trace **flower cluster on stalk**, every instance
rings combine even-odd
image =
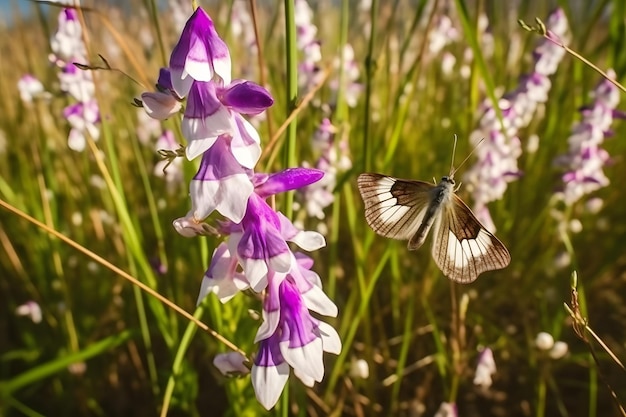
[[[523,150],[519,136],[520,130],[529,124],[541,104],[546,103],[551,85],[549,76],[555,73],[565,53],[561,47],[551,40],[542,38],[533,53],[534,65],[532,74],[523,76],[517,88],[500,99],[498,105],[502,115],[502,121],[490,101],[482,105],[479,126],[470,136],[470,141],[474,146],[483,141],[476,151],[477,162],[465,175],[463,179],[472,195],[474,203],[474,210],[480,220],[491,230],[495,230],[487,204],[502,197],[510,182],[515,181],[521,174],[517,162]],[[549,38],[567,44],[568,22],[562,9],[556,9],[548,18],[546,24]]]
[[[292,369],[297,377],[310,387],[324,377],[323,352],[340,353],[341,344],[338,334],[331,326],[313,316],[311,312],[327,316],[337,316],[337,307],[323,292],[320,277],[312,270],[313,260],[302,252],[292,250],[289,241],[306,251],[317,250],[326,244],[322,234],[297,229],[287,217],[273,208],[266,200],[275,194],[304,187],[320,180],[324,174],[317,169],[293,168],[270,174],[255,172],[254,168],[261,154],[260,137],[257,131],[242,115],[256,115],[273,104],[273,98],[265,88],[247,80],[231,80],[231,61],[229,49],[217,33],[210,17],[201,7],[189,18],[171,55],[168,68],[161,70],[157,92],[142,93],[142,102],[148,114],[157,118],[169,117],[179,112],[182,99],[186,98],[181,130],[187,141],[185,152],[188,159],[201,158],[200,166],[190,185],[191,209],[185,216],[174,221],[174,226],[181,235],[188,237],[206,234],[215,229],[227,238],[216,249],[202,281],[198,303],[209,293],[216,294],[225,303],[243,289],[249,289],[263,295],[263,321],[254,340],[260,344],[251,371],[253,386],[260,404],[269,409],[277,402]],[[226,218],[214,228],[203,222],[214,210]],[[243,369],[236,364],[242,360],[228,357],[215,363],[224,363],[228,370]]]
[[[348,152],[348,146],[346,140],[336,140],[337,129],[329,117],[325,117],[313,135],[312,146],[314,154],[318,159],[313,165],[325,174],[322,180],[303,189],[301,193],[301,204],[309,216],[322,220],[325,216],[323,210],[334,202],[334,192],[337,174],[350,169],[352,165]],[[303,53],[299,67],[299,76],[300,88],[305,92],[313,88],[320,80],[321,43],[316,37],[318,29],[313,22],[313,11],[306,0],[296,0],[294,13],[297,33],[297,47]],[[330,101],[324,104],[314,103],[322,108],[325,114],[330,114],[332,108],[337,107],[337,101],[342,98],[349,107],[355,107],[364,86],[358,82],[360,75],[359,69],[352,46],[346,42],[340,52],[342,56],[337,56],[333,61],[333,65],[338,74],[328,83],[332,93]],[[325,223],[319,223],[319,230],[324,232],[326,227]],[[342,97],[337,97],[341,90]]]
[[[49,57],[50,61],[60,69],[58,76],[61,90],[70,96],[76,101],[64,108],[63,115],[72,127],[68,137],[68,146],[73,150],[81,152],[85,148],[87,134],[94,140],[98,140],[100,132],[97,125],[100,120],[99,108],[95,96],[95,88],[92,71],[78,68],[73,64],[87,62],[87,54],[82,35],[82,30],[76,9],[67,8],[61,11],[58,18],[58,30],[52,37],[50,44],[52,51]]]
[[[602,169],[610,158],[608,152],[601,147],[605,138],[611,134],[611,125],[615,117],[625,118],[625,114],[616,110],[620,94],[618,88],[606,79],[603,79],[592,92],[593,103],[580,109],[582,117],[581,121],[573,126],[568,142],[568,152],[554,160],[558,166],[565,168],[566,172],[562,175],[563,189],[559,195],[569,207],[586,195],[608,185],[609,181]],[[614,80],[617,74],[612,70],[608,70],[607,75]]]

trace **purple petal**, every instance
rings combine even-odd
[[[218,180],[230,176],[249,172],[237,162],[232,154],[227,137],[220,136],[212,147],[204,153],[199,169],[193,179],[201,181],[214,180]]]
[[[272,105],[274,101],[270,93],[264,88],[254,83],[247,81],[237,80],[227,87],[218,91],[219,98],[222,103],[239,113],[252,115],[260,113]]]
[[[175,90],[181,97],[186,95],[188,91],[188,82],[183,82],[188,76],[197,81],[210,81],[215,74],[221,77],[225,84],[230,84],[231,63],[229,52],[226,45],[216,32],[213,22],[205,11],[199,7],[188,20],[177,44],[174,48],[171,55],[169,65],[172,70],[172,82]]]
[[[284,279],[280,286],[279,295],[281,302],[281,321],[282,327],[281,342],[288,342],[288,348],[298,348],[306,345],[318,338],[316,332],[317,324],[312,318],[296,285],[289,279]],[[283,348],[283,355],[285,353]]]
[[[256,193],[264,198],[278,193],[296,189],[309,185],[318,181],[325,175],[321,170],[302,168],[289,168],[282,171],[268,176],[264,182],[256,187]]]
[[[165,90],[172,91],[173,89],[171,74],[170,69],[166,67],[162,67],[159,71],[159,76],[157,81],[157,85],[160,89]]]
[[[255,291],[261,289],[266,284],[265,276],[270,269],[277,272],[286,272],[290,269],[292,256],[289,247],[279,233],[280,222],[276,214],[262,198],[253,193],[248,200],[248,204],[245,215],[241,223],[243,231],[241,238],[237,246],[237,253],[246,275]]]
[[[190,90],[186,109],[185,110],[185,117],[192,118],[203,119],[217,112],[222,105],[217,96],[215,84],[214,82],[201,82],[195,81]]]

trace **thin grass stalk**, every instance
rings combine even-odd
[[[120,171],[117,162],[116,154],[109,128],[107,122],[102,122],[103,141],[107,149],[108,160],[112,168],[110,171],[98,155],[99,151],[94,142],[90,138],[87,142],[94,156],[99,169],[107,184],[109,190],[122,226],[122,234],[130,253],[138,263],[138,267],[147,283],[152,288],[156,288],[156,280],[150,266],[145,257],[138,233],[133,224],[122,192],[123,188]],[[156,317],[158,326],[165,341],[168,346],[173,346],[175,342],[170,329],[167,325],[166,314],[163,306],[150,298],[150,305]],[[116,181],[112,178],[115,177]]]
[[[398,90],[397,102],[398,113],[394,122],[391,136],[389,141],[386,146],[387,150],[384,159],[383,166],[386,170],[392,162],[401,137],[404,130],[406,121],[408,116],[408,112],[412,105],[414,96],[417,90],[418,79],[421,74],[421,69],[425,56],[429,38],[434,20],[437,11],[439,0],[435,0],[433,7],[429,16],[426,29],[422,39],[420,50],[415,60],[407,73],[401,86]],[[404,93],[406,84],[411,84],[408,94]]]
[[[286,99],[287,105],[285,117],[289,117],[291,113],[297,108],[298,88],[297,38],[294,12],[295,6],[293,0],[284,0],[285,14],[286,36],[285,51],[286,49],[286,71],[287,75],[286,90]],[[287,127],[286,132],[286,139],[283,150],[283,163],[285,168],[294,167],[297,163],[296,150],[297,128],[297,118],[293,118]],[[294,191],[285,192],[283,212],[287,218],[291,218],[293,214],[293,209]]]
[[[144,4],[149,13],[151,21],[156,33],[156,38],[159,50],[160,60],[163,66],[167,66],[168,60],[163,41],[163,34],[161,29],[160,20],[158,14],[158,6],[156,0],[144,0]]]
[[[417,297],[409,296],[406,308],[407,314],[404,320],[404,325],[401,349],[397,362],[396,373],[397,379],[393,385],[391,396],[391,405],[390,409],[396,412],[399,410],[400,396],[400,389],[402,385],[403,378],[409,351],[414,342],[413,333],[413,328],[414,318],[416,313],[415,308],[415,298]]]
[[[182,374],[182,365],[189,347],[198,328],[194,323],[190,321],[187,326],[177,348],[172,365],[172,369],[169,377],[163,397],[163,401],[160,416],[165,417],[167,414],[176,382],[176,381]],[[195,311],[193,315],[197,320],[201,320],[204,314],[204,310],[203,306],[199,306]]]
[[[544,372],[545,372],[543,367],[540,367],[540,375],[537,387],[537,394],[536,417],[545,417],[546,399],[547,395],[546,394],[547,390]]]
[[[137,314],[142,341],[144,345],[146,353],[146,365],[148,369],[148,374],[150,378],[151,387],[153,395],[158,398],[160,395],[160,389],[158,381],[158,375],[156,361],[153,350],[152,338],[144,304],[142,291],[137,286],[133,286],[133,297],[137,310]],[[131,273],[134,273],[135,267],[130,268]],[[130,265],[133,265],[132,260]]]
[[[506,132],[502,111],[498,103],[498,99],[495,94],[495,86],[493,78],[487,66],[480,46],[478,42],[478,34],[476,28],[470,24],[470,17],[464,0],[455,0],[455,1],[465,37],[469,44],[472,50],[475,62],[485,85],[485,91],[491,102],[501,126],[502,132]]]
[[[334,115],[334,124],[340,128],[336,135],[350,134],[343,129],[350,129],[349,125],[346,121],[348,114],[348,107],[345,98],[345,70],[344,48],[347,43],[348,32],[349,12],[349,0],[342,0],[341,7],[339,42],[339,83],[337,94],[337,105]],[[338,252],[340,247],[339,242],[341,207],[341,198],[340,191],[345,190],[346,185],[338,187],[333,191],[334,197],[334,202],[332,206],[330,235],[328,245],[329,250],[327,278],[328,286],[328,294],[331,299],[335,298],[337,275]],[[338,149],[340,141],[336,140],[334,146]]]
[[[61,290],[64,301],[67,308],[63,309],[63,314],[65,325],[69,340],[69,350],[73,353],[77,352],[80,348],[73,312],[71,307],[73,304],[70,291],[59,252],[59,246],[57,241],[50,241],[49,243],[52,254],[53,267],[57,278],[61,284]],[[46,197],[47,185],[47,178],[50,178],[54,183],[55,173],[48,168],[52,166],[49,160],[49,149],[43,145],[43,157],[34,142],[30,142],[30,146],[33,165],[36,172],[36,180],[39,188],[42,212],[45,222],[48,227],[55,228],[51,205],[53,203],[50,199]],[[35,114],[37,121],[37,129],[41,136],[45,137],[42,126],[40,111],[36,111]]]
[[[346,335],[342,337],[342,343],[346,346],[350,346],[353,342],[362,320],[368,310],[372,294],[378,280],[382,274],[382,272],[388,261],[391,254],[391,250],[388,246],[376,265],[375,269],[372,273],[364,291],[353,291],[352,294],[360,294],[360,300],[356,317],[351,317],[348,331]],[[345,363],[349,353],[349,349],[342,349],[335,363],[335,365],[328,381],[327,393],[333,393],[341,372],[343,372]],[[361,269],[364,263],[360,263],[357,268]]]
[[[372,154],[371,125],[372,99],[374,80],[374,76],[377,68],[377,63],[374,57],[374,51],[377,40],[377,27],[379,4],[379,0],[372,0],[370,12],[370,33],[366,55],[365,64],[365,101],[364,108],[363,149],[362,172],[370,172],[372,165]]]
[[[159,215],[157,207],[155,203],[156,199],[153,191],[145,161],[141,152],[138,141],[134,140],[130,140],[130,141],[141,181],[146,195],[146,201],[156,239],[157,249],[159,261],[167,271],[168,267],[168,260],[165,246],[163,229],[161,225],[162,220]]]
[[[266,87],[268,84],[266,66],[264,56],[264,44],[261,38],[259,27],[259,17],[256,0],[249,0],[250,10],[254,26],[255,38],[255,42],[257,49],[257,54],[259,77],[259,84]],[[272,137],[274,132],[272,112],[265,111],[268,136]]]
[[[462,364],[461,359],[460,321],[460,317],[459,304],[457,298],[457,288],[456,283],[450,282],[451,315],[450,320],[450,334],[449,341],[451,358],[450,359],[450,372],[451,378],[450,385],[450,389],[448,397],[448,402],[454,405],[457,401],[458,389],[459,388]]]
[[[422,296],[421,299],[425,314],[428,322],[432,328],[432,334],[437,353],[436,358],[436,363],[439,374],[442,380],[445,380],[448,374],[448,358],[447,351],[443,343],[442,337],[436,318],[428,301],[427,297]],[[444,396],[450,397],[450,387],[444,384]]]
[[[105,259],[57,231],[48,227],[43,223],[1,199],[0,200],[0,206],[14,214],[24,219],[38,228],[42,230],[67,244],[78,251],[86,255],[98,263],[117,274],[149,294],[153,298],[165,304],[169,307],[188,320],[193,322],[199,327],[229,348],[247,357],[247,353],[240,349],[233,343],[228,340],[202,322],[196,319],[189,313],[160,294],[146,284],[140,281]]]
[[[156,288],[156,281],[149,266],[145,267],[146,260],[135,228],[131,219],[123,192],[116,192],[123,189],[123,183],[116,152],[108,123],[102,120],[103,141],[108,150],[107,154],[110,162],[111,170],[109,171],[98,155],[98,150],[93,140],[88,138],[88,145],[96,159],[99,168],[109,187],[118,215],[122,221],[122,236],[126,246],[130,249],[127,255],[132,276],[137,276],[136,261],[140,265],[144,264],[142,269],[150,287]],[[151,387],[155,395],[159,393],[158,379],[156,361],[152,352],[152,340],[141,292],[137,287],[133,285],[133,291],[143,342],[146,348],[148,368],[151,381]],[[157,324],[167,345],[171,347],[176,343],[171,335],[166,314],[162,304],[150,297],[149,302],[152,310],[156,317]]]

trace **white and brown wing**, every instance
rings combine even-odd
[[[372,229],[377,233],[385,237],[402,240],[407,240],[417,231],[426,211],[430,197],[429,193],[435,186],[426,182],[410,180],[404,180],[373,173],[365,173],[358,176],[358,187],[365,205],[365,218]]]
[[[467,205],[458,196],[453,195],[450,204],[442,208],[441,217],[434,226],[434,236],[432,254],[438,266],[448,278],[461,283],[469,283],[473,281],[483,272],[505,268],[510,262],[510,254],[504,245],[478,221]]]

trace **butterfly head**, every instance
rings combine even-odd
[[[447,183],[451,185],[455,185],[455,182],[452,175],[448,175],[450,176],[443,176],[441,180],[441,182],[443,182]]]

